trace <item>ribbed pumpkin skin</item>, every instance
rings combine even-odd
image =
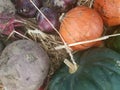
[[[51,80],[48,87],[48,90],[120,90],[120,54],[117,53],[109,49],[105,48],[93,48],[95,49],[90,49],[81,54],[81,53],[78,52],[75,56],[76,61],[79,65],[79,67],[77,71],[73,74],[70,74],[68,70],[68,67],[66,66],[63,67],[57,72],[56,73]]]
[[[120,53],[120,36],[115,36],[117,37],[112,37],[106,40],[105,43],[107,47],[112,49]],[[120,28],[116,30],[115,29],[114,34],[120,33]]]
[[[94,7],[101,15],[103,19],[105,24],[109,26],[111,26],[120,25],[120,0],[95,0],[94,3]]]
[[[103,31],[103,23],[101,18],[97,12],[92,9],[89,8],[84,6],[79,6],[71,10],[66,14],[61,23],[60,29],[60,33],[68,45],[69,44],[70,44],[82,41],[90,40],[95,39],[101,36],[101,35]],[[96,42],[95,43],[91,43],[80,45],[70,47],[74,50],[83,50],[93,46],[97,43]]]

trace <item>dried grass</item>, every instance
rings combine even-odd
[[[54,48],[57,46],[63,45],[63,41],[62,43],[61,39],[58,34],[48,34],[44,33],[39,30],[38,29],[37,25],[34,19],[27,19],[21,18],[21,20],[25,26],[26,28],[26,34],[24,35],[25,37],[23,38],[27,37],[27,39],[31,39],[35,41],[36,42],[40,43],[40,44],[47,52],[50,58],[51,62],[50,73],[49,71],[48,78],[48,82],[49,80],[49,79],[60,66],[61,64],[64,60],[66,58],[69,56],[66,50],[65,49],[57,50]],[[89,7],[93,7],[92,6],[94,0],[78,0],[78,5],[85,5]],[[2,88],[2,85],[0,85],[0,88]],[[0,90],[4,90],[2,89],[0,89]],[[8,39],[9,41],[9,38]]]

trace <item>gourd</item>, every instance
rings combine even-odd
[[[105,45],[109,48],[110,48],[120,53],[120,36],[115,36],[117,37],[112,37],[108,39],[105,41]],[[114,34],[120,33],[120,28],[116,29],[113,33]]]
[[[69,72],[69,68],[67,66],[63,65],[63,67],[58,70],[52,78],[49,84],[48,89],[49,90],[119,90],[120,88],[120,54],[117,53],[110,49],[101,47],[102,48],[93,48],[86,50],[83,52],[76,52],[78,53],[74,54],[74,57],[78,65],[78,68],[76,72],[75,73],[71,73]]]
[[[105,24],[109,26],[113,26],[120,25],[120,0],[95,0],[94,3],[94,8],[99,12],[102,17]]]
[[[87,7],[83,6],[79,6],[74,8],[68,12],[67,13],[63,19],[60,26],[60,33],[67,44],[71,44],[82,41],[90,40],[98,38],[102,35],[103,31],[103,24],[102,19],[96,11]],[[89,48],[93,46],[97,46],[95,45],[99,42],[95,42],[91,43],[79,45],[73,46],[69,48],[72,48],[72,50],[83,50]]]

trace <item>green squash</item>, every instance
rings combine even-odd
[[[79,66],[76,72],[71,74],[70,72],[69,74],[69,68],[65,65],[59,70],[55,74],[52,78],[48,86],[48,90],[120,90],[120,54],[117,53],[107,48],[92,48],[87,50],[82,53],[78,52],[74,55],[76,61]]]
[[[105,45],[109,48],[110,48],[120,53],[120,36],[115,36],[117,37],[112,37],[105,41]],[[119,28],[113,32],[115,33],[113,34],[120,33],[120,28]]]

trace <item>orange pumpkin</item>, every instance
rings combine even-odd
[[[60,33],[67,44],[70,44],[82,41],[90,40],[98,38],[102,35],[103,29],[103,23],[102,19],[96,11],[87,7],[83,6],[78,6],[68,12],[66,14],[61,23],[60,29]],[[91,47],[94,46],[98,45],[98,42],[92,42],[94,43],[89,43],[80,45],[72,46],[70,47],[74,50],[83,50]]]
[[[105,24],[109,26],[111,26],[120,25],[120,0],[95,0],[94,4],[94,8],[100,13],[103,19]]]

